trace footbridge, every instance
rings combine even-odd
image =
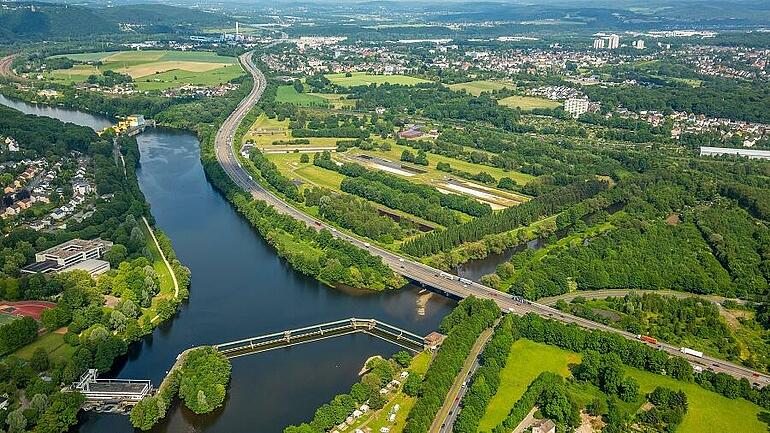
[[[214,345],[214,347],[229,358],[233,358],[316,341],[358,333],[364,333],[384,340],[414,352],[419,352],[428,347],[425,338],[392,325],[373,319],[348,318],[341,320],[263,335],[225,343]]]

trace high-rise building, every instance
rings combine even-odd
[[[604,49],[605,47],[605,40],[601,38],[595,38],[593,42],[593,48],[596,49]]]
[[[582,97],[584,98],[570,98],[566,100],[564,106],[564,110],[569,113],[575,118],[579,117],[582,114],[587,112],[589,107],[589,102],[588,98]]]
[[[610,49],[615,49],[619,47],[619,36],[615,34],[613,34],[607,37],[607,48]]]
[[[639,50],[641,50],[645,48],[645,44],[644,40],[637,40],[632,43],[633,47]]]

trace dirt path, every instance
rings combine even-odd
[[[142,218],[159,252],[161,257],[171,276],[174,286],[175,293],[174,295],[175,299],[179,294],[179,285],[175,274],[163,251],[160,246],[158,241],[155,235],[146,218],[143,216]],[[157,315],[153,320],[157,319]]]
[[[536,405],[516,427],[513,431],[513,433],[522,433],[533,424],[536,420],[534,416],[535,412],[539,409]]]

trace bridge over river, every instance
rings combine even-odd
[[[434,348],[434,341],[376,319],[349,318],[340,320],[272,333],[214,345],[212,346],[230,359],[332,338],[359,333],[370,335],[394,344],[415,353]],[[120,412],[124,413],[144,397],[154,392],[150,380],[132,380],[100,379],[96,378],[96,370],[89,370],[79,381],[72,384],[69,389],[83,393],[86,398],[85,410]],[[174,371],[181,367],[186,353],[196,348],[191,348],[179,354],[177,360],[168,372],[167,377]]]

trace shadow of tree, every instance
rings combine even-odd
[[[758,419],[768,425],[768,430],[766,431],[770,432],[770,412],[765,411],[761,411],[757,416]]]

